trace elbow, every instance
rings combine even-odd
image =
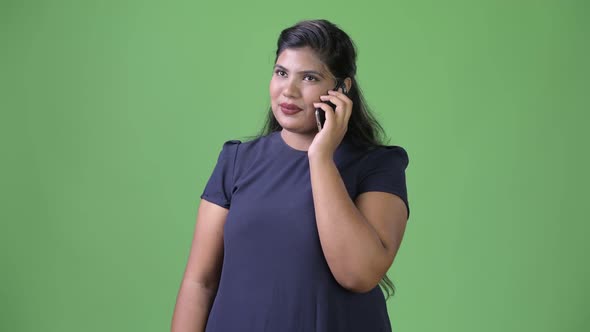
[[[379,285],[379,283],[386,274],[392,263],[392,260],[386,256],[378,257],[373,261],[369,262],[364,261],[362,264],[353,264],[355,260],[349,260],[347,265],[339,266],[339,269],[331,269],[336,280],[342,287],[352,292],[359,293],[365,293],[370,291]]]
[[[381,278],[373,276],[373,277],[365,275],[366,276],[358,275],[348,275],[350,276],[336,278],[336,280],[341,286],[349,291],[356,293],[366,293],[372,290],[377,287]]]

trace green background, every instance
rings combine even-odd
[[[365,2],[271,1],[206,3],[197,1],[33,1],[1,0],[0,4],[1,214],[0,331],[168,331],[192,236],[199,198],[224,141],[254,135],[261,126],[269,103],[268,89],[278,32],[302,19],[326,18],[341,26],[359,47],[358,79],[373,110],[391,138],[390,143],[405,147],[411,157],[406,177],[412,213],[400,251],[389,273],[398,291],[387,303],[394,331],[590,331],[589,296],[588,156],[590,4],[586,1],[393,1]]]

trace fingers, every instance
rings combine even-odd
[[[329,94],[325,100],[328,100],[335,104],[335,105],[340,106],[345,109],[348,109],[347,105],[352,105],[352,101],[350,100],[348,96],[341,92],[343,88],[341,88],[337,91],[329,90],[328,93]]]
[[[343,93],[343,89],[339,87],[338,91],[333,91],[331,90],[327,92],[331,95],[334,95],[343,100],[345,105],[344,109],[348,110],[350,111],[344,112],[345,123],[348,123],[350,117],[352,113],[352,106],[353,102],[352,101],[347,95]]]
[[[343,109],[344,110],[350,110],[351,108],[352,102],[347,96],[342,93],[335,91],[333,91],[329,90],[329,95],[324,95],[320,96],[320,99],[325,102],[329,101],[335,105],[337,110]]]
[[[314,103],[314,107],[319,108],[320,108],[325,111],[325,117],[326,119],[325,126],[329,124],[327,123],[333,123],[334,121],[335,113],[333,109],[330,106],[325,103],[317,102],[318,103]]]
[[[315,108],[320,108],[325,111],[326,121],[328,123],[347,123],[351,115],[352,107],[352,101],[348,97],[348,96],[341,92],[343,90],[339,88],[339,91],[334,91],[332,90],[328,91],[328,95],[323,95],[319,97],[322,102],[313,103]],[[335,105],[336,111],[326,103],[328,101]]]
[[[347,95],[342,92],[342,88],[339,88],[338,91],[330,90],[327,92],[331,95],[335,95],[344,100],[350,101],[350,100]]]

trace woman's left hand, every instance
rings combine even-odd
[[[312,157],[319,156],[332,158],[335,151],[340,144],[345,135],[348,128],[348,123],[352,110],[352,101],[340,89],[337,91],[328,90],[328,95],[323,95],[319,97],[323,102],[314,103],[314,107],[319,108],[325,111],[325,122],[322,130],[317,133],[308,150],[308,157]],[[325,101],[329,101],[335,105],[337,109],[333,110]]]

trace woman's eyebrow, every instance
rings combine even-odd
[[[323,78],[325,78],[325,76],[321,73],[317,71],[313,70],[303,70],[305,71],[301,71],[298,73],[309,74],[315,74],[322,77]],[[277,64],[277,65],[273,66],[276,68],[274,69],[279,69],[285,71],[285,72],[289,72],[286,68],[282,66]]]

